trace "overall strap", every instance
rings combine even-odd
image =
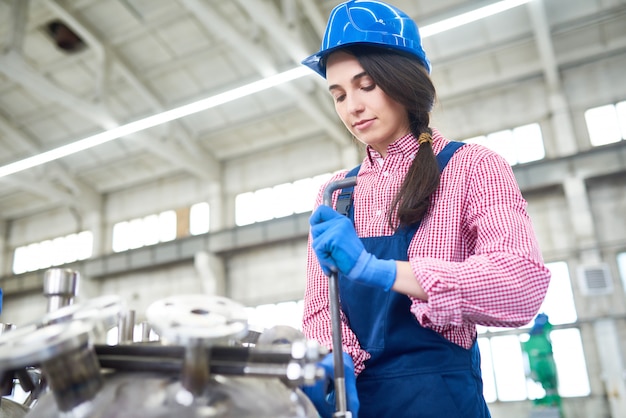
[[[351,217],[350,213],[352,209],[352,196],[354,188],[353,186],[341,189],[336,205],[336,211],[343,215]],[[440,172],[442,172],[455,152],[462,146],[466,144],[463,142],[455,141],[451,141],[437,154],[436,158],[439,165]],[[346,177],[356,176],[361,166],[359,165],[348,172],[345,176]]]
[[[436,157],[439,165],[440,173],[442,172],[449,161],[455,152],[461,147],[466,144],[464,142],[456,141],[452,141],[444,147]]]
[[[345,188],[341,190],[337,200],[336,207],[336,211],[342,215],[349,216],[352,208],[352,196],[354,188],[355,187],[351,186]],[[361,165],[358,165],[347,173],[346,172],[345,178],[351,177],[357,175]]]

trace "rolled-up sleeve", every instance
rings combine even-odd
[[[418,231],[410,250],[410,264],[416,277],[428,295],[428,301],[413,300],[412,311],[421,324],[432,328],[458,326],[469,323],[491,326],[514,327],[526,324],[535,316],[545,296],[551,274],[544,265],[530,218],[526,211],[526,204],[509,165],[497,154],[479,150],[455,161],[457,165],[473,161],[470,170],[449,169],[442,178],[442,188],[438,193],[446,199],[436,198],[422,231]]]

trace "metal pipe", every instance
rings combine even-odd
[[[140,324],[141,334],[140,332],[141,337],[140,341],[145,343],[150,341],[150,335],[151,329],[150,324],[146,321],[142,321]]]
[[[132,344],[134,340],[135,314],[135,310],[128,310],[120,316],[118,324],[118,344]]]
[[[78,291],[78,286],[80,278],[80,274],[76,271],[70,269],[56,268],[52,268],[45,271],[43,282],[43,294],[48,299],[47,312],[51,313],[63,307],[71,305]]]
[[[201,396],[206,392],[210,378],[210,369],[211,361],[210,356],[206,355],[206,347],[203,340],[199,340],[192,341],[185,347],[180,380],[183,387],[191,393],[196,398]]]
[[[0,345],[0,370],[17,370],[32,366],[39,366],[53,394],[58,407],[61,412],[67,412],[69,416],[74,416],[70,411],[87,401],[93,399],[104,383],[97,357],[90,343],[90,327],[85,323],[76,321],[49,325],[41,328],[31,327],[19,327],[14,331],[8,333]],[[34,385],[35,389],[31,394],[42,391],[42,385]],[[29,403],[35,399],[31,398]]]
[[[332,331],[333,361],[334,359],[334,381],[336,400],[336,411],[332,416],[338,418],[351,416],[347,410],[347,402],[343,356],[340,305],[338,279],[337,269],[333,269],[329,277],[329,295]],[[323,204],[332,208],[332,195],[336,190],[348,187],[352,187],[356,185],[356,177],[349,177],[329,183],[326,187],[323,194]]]
[[[285,363],[281,364],[275,363],[248,363],[221,361],[211,361],[208,367],[209,375],[260,377],[267,377],[282,378],[286,382],[292,382],[292,387],[297,387],[303,384],[310,384],[321,376],[317,375],[310,381],[305,381],[304,366],[295,376],[294,363]],[[118,370],[124,372],[147,372],[164,373],[174,376],[181,373],[184,360],[177,358],[162,358],[156,357],[152,358],[121,356],[103,355],[98,357],[100,366],[104,369]],[[201,395],[204,382],[200,382],[199,388]],[[198,370],[192,376],[197,376]]]
[[[42,362],[41,368],[48,381],[58,407],[61,412],[69,412],[84,402],[93,399],[104,385],[104,379],[100,371],[100,366],[97,357],[86,341],[84,346],[73,351],[59,355]]]
[[[280,364],[302,359],[294,357],[289,347],[284,348],[278,347],[272,347],[271,349],[231,346],[213,346],[211,347],[204,347],[205,355],[211,358],[215,361],[238,362],[246,363],[250,362],[267,363],[275,363]],[[182,359],[185,351],[185,346],[173,346],[145,344],[121,345],[113,345],[95,344],[94,349],[98,357],[116,357],[155,358]]]

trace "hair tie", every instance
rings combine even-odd
[[[421,133],[418,138],[418,144],[421,145],[425,143],[429,143],[432,144],[432,139],[431,134],[424,132],[425,133]]]

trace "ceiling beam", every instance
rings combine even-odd
[[[0,71],[25,88],[35,92],[78,113],[106,129],[110,129],[121,125],[102,104],[95,105],[90,102],[78,98],[63,90],[42,76],[25,61],[18,51],[10,50],[4,55],[0,57]],[[157,148],[153,139],[144,134],[135,134],[143,148],[162,158],[177,167],[205,180],[215,180],[219,175],[220,171],[219,164],[216,159],[197,146],[193,147],[186,131],[181,131],[172,138],[182,138],[185,143],[183,147],[161,142]],[[46,0],[46,4],[56,14],[67,23],[83,37],[95,53],[101,67],[107,67],[106,57],[113,58],[115,64],[125,78],[150,104],[154,108],[163,110],[163,107],[152,93],[144,86],[136,75],[113,53],[95,36],[91,30],[63,6],[54,0]],[[190,154],[183,149],[194,149]],[[102,94],[105,89],[98,87]]]
[[[303,8],[304,13],[308,19],[311,23],[313,28],[317,34],[320,39],[322,39],[325,32],[325,28],[327,23],[327,19],[320,11],[315,2],[308,0],[299,0],[299,2]]]
[[[28,18],[28,9],[30,4],[30,0],[13,0],[12,11],[12,19],[9,20],[11,27],[9,34],[10,39],[9,44],[9,49],[17,51],[21,51],[23,46]]]
[[[0,72],[26,89],[33,92],[38,96],[42,96],[71,110],[108,129],[112,128],[118,125],[114,118],[107,114],[101,106],[93,104],[72,95],[59,87],[37,72],[32,66],[28,64],[20,54],[16,51],[11,50],[0,57]]]
[[[238,2],[264,31],[268,34],[272,41],[279,45],[289,56],[294,62],[300,64],[301,60],[310,54],[307,48],[299,37],[297,30],[288,28],[282,21],[282,16],[273,4],[267,1],[259,2],[252,2],[244,0],[238,0]],[[296,87],[288,86],[283,89],[294,98],[301,108],[317,122],[326,129],[329,134],[339,145],[344,146],[350,145],[347,141],[348,136],[345,129],[334,116],[336,111],[330,107],[331,102],[330,98],[323,103],[313,99],[310,94]],[[316,84],[326,90],[326,82],[317,76],[314,79]]]
[[[205,27],[217,37],[228,43],[232,49],[236,51],[254,67],[264,78],[278,73],[276,65],[269,59],[268,55],[264,53],[231,25],[228,19],[221,15],[213,8],[208,7],[207,3],[196,0],[182,0],[186,7],[195,14]],[[291,83],[287,86],[277,86],[283,93],[291,96],[296,104],[323,128],[331,138],[343,147],[349,146],[348,135],[341,129],[336,121],[332,119],[322,110],[320,105],[294,83]],[[270,24],[284,26],[274,18],[271,23],[263,21],[263,17],[269,14],[264,11],[259,11],[264,15],[260,16],[255,16],[256,11],[248,9],[249,4],[258,2],[244,2],[237,2],[249,12],[250,16],[254,17],[256,23],[264,29]],[[304,49],[298,46],[290,45],[291,54],[304,54]],[[303,55],[293,61],[299,62]],[[272,42],[278,41],[272,37]],[[294,39],[288,39],[292,44]]]
[[[103,41],[98,38],[91,29],[56,0],[46,0],[46,4],[63,19],[85,39],[90,46],[94,46],[96,54],[100,59],[102,68],[107,69],[105,58],[109,58],[128,83],[132,85],[146,102],[157,112],[167,110],[152,91],[142,82],[138,76],[122,58]],[[219,175],[219,163],[214,156],[198,146],[184,129],[176,131],[178,135],[172,135],[171,139],[177,139],[183,142],[184,148],[191,150],[190,154],[186,155],[175,147],[167,147],[166,160],[175,165],[182,168],[189,167],[194,175],[206,180],[216,180]],[[155,144],[146,143],[146,150],[162,156],[164,155],[151,147]],[[202,157],[203,163],[199,166],[197,159],[198,155]],[[179,122],[171,122],[173,127]],[[99,89],[104,94],[106,89]]]
[[[52,162],[45,178],[37,175],[27,175],[21,172],[16,176],[4,177],[0,178],[2,182],[47,199],[52,202],[61,203],[82,210],[92,209],[101,202],[101,197],[96,191],[74,177],[58,162]],[[17,142],[33,154],[41,151],[40,146],[32,139],[28,137],[20,131],[6,118],[0,116],[0,130],[9,137],[12,142]],[[62,187],[52,181],[55,177],[62,183]]]

